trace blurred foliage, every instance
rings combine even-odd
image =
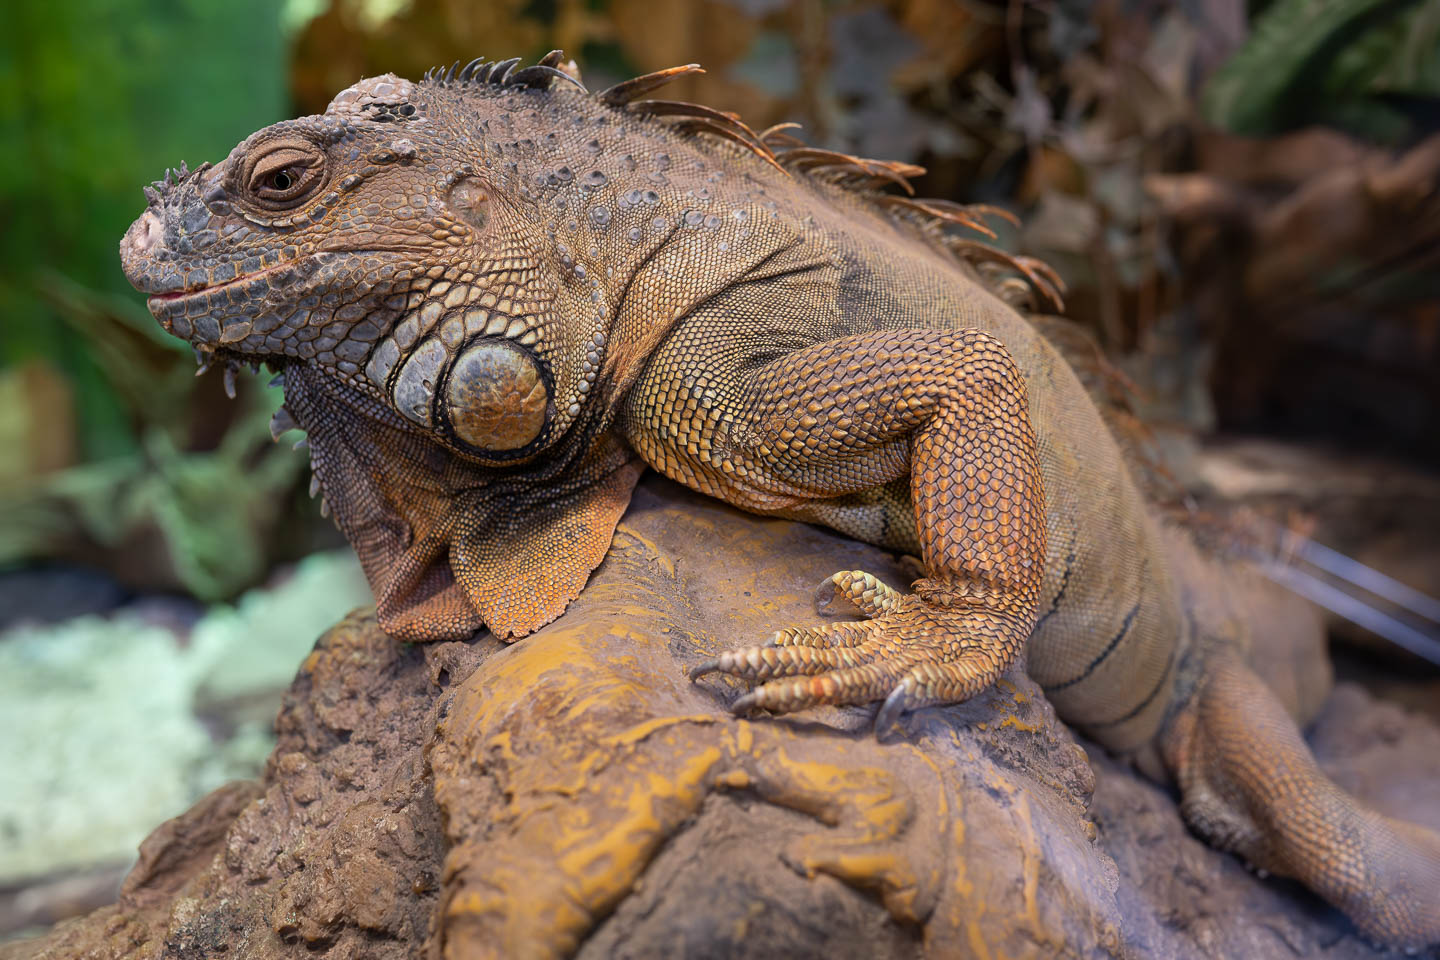
[[[197,381],[189,347],[163,333],[120,273],[118,239],[145,205],[139,188],[180,162],[222,158],[245,133],[289,115],[281,0],[218,4],[203,0],[8,0],[0,37],[0,130],[7,147],[0,160],[0,433],[0,565],[47,557],[108,566],[133,586],[182,588],[205,600],[226,597],[262,577],[272,558],[274,531],[305,462],[300,454],[271,447],[265,420],[279,400],[248,383],[237,407],[220,395],[217,375]]]
[[[143,319],[145,310],[121,275],[116,251],[121,234],[144,207],[139,188],[182,159],[220,158],[236,143],[237,134],[279,120],[287,111],[284,69],[286,52],[280,30],[280,0],[251,0],[242,4],[218,4],[202,0],[6,0],[0,47],[0,132],[8,148],[0,156],[0,303],[5,329],[0,341],[0,361],[7,365],[40,357],[70,378],[75,387],[80,451],[87,460],[135,450],[138,436],[132,409],[117,394],[92,342],[44,292],[56,272],[88,290],[116,294],[114,309]],[[182,345],[166,343],[181,358]]]
[[[1213,76],[1201,104],[1207,120],[1233,132],[1254,136],[1279,133],[1308,124],[1328,124],[1379,143],[1403,143],[1440,117],[1440,4],[1418,0],[1274,0],[1256,19],[1252,36],[1231,61]]]
[[[278,399],[247,391],[241,412],[213,451],[182,451],[163,428],[146,429],[138,452],[75,466],[50,475],[43,483],[27,485],[7,493],[0,525],[0,565],[37,557],[53,557],[84,563],[106,554],[119,581],[137,588],[181,588],[202,601],[224,600],[263,578],[269,568],[277,522],[291,502],[287,494],[305,468],[305,459],[271,443],[267,425]]]

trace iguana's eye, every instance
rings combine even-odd
[[[296,205],[314,194],[322,182],[323,155],[314,147],[308,144],[288,144],[276,146],[250,159],[245,180],[248,193],[267,208],[282,209]]]

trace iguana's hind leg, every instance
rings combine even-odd
[[[1259,678],[1231,651],[1223,648],[1211,659],[1203,686],[1167,730],[1162,744],[1165,760],[1182,792],[1182,812],[1191,827],[1217,847],[1237,853],[1265,871],[1297,879],[1346,913],[1366,935],[1395,947],[1419,948],[1440,942],[1440,835],[1414,824],[1382,816],[1341,789],[1320,770],[1291,717]]]

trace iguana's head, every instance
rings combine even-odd
[[[537,184],[525,157],[539,155],[536,131],[515,132],[517,113],[555,103],[548,86],[564,76],[548,62],[511,75],[512,63],[481,66],[484,76],[416,83],[389,76],[365,80],[337,95],[324,114],[280,123],[249,136],[221,163],[171,175],[146,190],[148,206],[120,244],[125,271],[164,328],[193,344],[205,359],[268,361],[279,367],[306,364],[383,405],[445,446],[479,461],[499,464],[532,456],[565,431],[592,386],[605,328],[593,283],[582,268],[555,255],[556,242],[534,200],[542,191],[584,193],[604,183],[604,174],[557,164]],[[555,125],[546,153],[582,157],[593,131]],[[593,113],[599,108],[578,93],[571,101]]]

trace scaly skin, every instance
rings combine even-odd
[[[769,641],[697,667],[760,682],[736,710],[882,701],[881,727],[924,705],[962,701],[988,686],[1020,653],[1063,717],[1112,749],[1158,765],[1181,785],[1185,815],[1199,833],[1273,871],[1295,876],[1348,913],[1367,934],[1405,948],[1440,942],[1440,837],[1368,811],[1318,772],[1288,713],[1242,661],[1257,630],[1306,638],[1310,621],[1276,622],[1275,607],[1157,521],[1104,409],[1076,375],[1055,321],[1027,321],[1009,303],[1033,289],[1053,299],[1052,274],[967,237],[985,211],[880,192],[916,170],[777,143],[708,108],[639,98],[690,67],[644,77],[592,97],[562,76],[556,54],[531,69],[479,64],[416,84],[386,75],[341,92],[325,113],[260,130],[221,163],[159,182],[120,247],[125,269],[161,323],[210,362],[264,361],[282,370],[287,400],[275,426],[308,430],[318,485],[364,564],[384,628],[408,641],[464,637],[484,625],[505,639],[523,636],[559,615],[603,556],[643,465],[747,510],[818,522],[923,559],[927,575],[905,595],[856,570],[837,573],[828,588],[869,618],[812,630],[782,629]]]
[[[881,725],[916,706],[965,700],[989,686],[1015,658],[1035,622],[1045,545],[1042,486],[1023,380],[1001,343],[985,333],[902,330],[843,337],[787,354],[763,368],[743,392],[717,383],[713,402],[693,409],[646,402],[648,377],[637,394],[647,420],[627,426],[638,451],[665,470],[677,469],[666,457],[706,443],[717,495],[769,512],[784,512],[776,498],[827,499],[857,493],[904,476],[908,464],[921,552],[929,577],[914,584],[915,595],[894,597],[866,623],[840,624],[812,633],[789,633],[783,646],[737,651],[693,674],[719,669],[753,680],[774,679],[755,690],[739,706],[791,711],[820,703],[862,703],[884,698]],[[666,379],[663,362],[654,375]]]

